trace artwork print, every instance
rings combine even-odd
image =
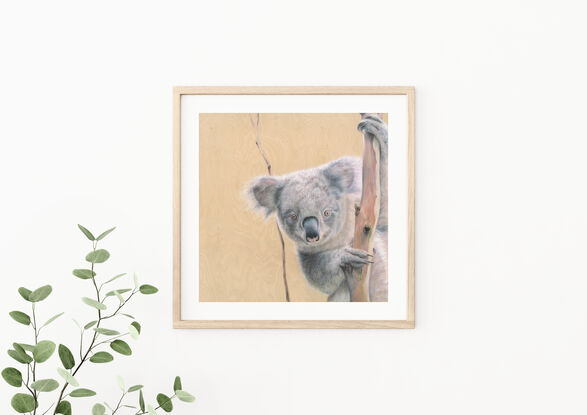
[[[332,321],[362,323],[366,326],[409,327],[413,322],[413,282],[410,278],[410,213],[409,178],[412,167],[409,161],[410,118],[408,96],[351,96],[299,97],[294,87],[292,95],[281,93],[269,96],[261,89],[260,96],[222,93],[216,96],[196,88],[195,94],[179,94],[176,109],[176,168],[174,326],[179,327],[277,327],[327,327]]]

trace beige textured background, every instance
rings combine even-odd
[[[266,166],[255,144],[254,130],[248,114],[201,114],[199,122],[200,130],[199,158],[200,180],[200,260],[199,279],[200,301],[285,301],[281,262],[281,249],[274,217],[264,220],[262,215],[251,209],[245,197],[246,184],[254,177],[267,174]],[[259,126],[260,141],[272,165],[273,174],[278,175],[316,166],[342,156],[362,154],[362,136],[355,128],[360,119],[360,114],[261,114]],[[326,301],[326,296],[310,287],[299,269],[293,245],[284,234],[286,249],[286,265],[291,301]]]

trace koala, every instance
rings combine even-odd
[[[258,209],[264,210],[266,217],[275,214],[280,228],[295,245],[299,264],[310,285],[328,295],[328,301],[350,301],[350,291],[344,271],[347,266],[358,267],[372,263],[369,285],[370,301],[388,301],[387,275],[387,199],[388,134],[386,124],[377,116],[369,115],[358,123],[358,130],[372,134],[381,146],[380,169],[381,191],[380,211],[374,241],[373,254],[351,247],[354,235],[355,211],[360,202],[362,182],[362,160],[358,157],[344,157],[318,167],[294,172],[281,176],[266,176],[254,178],[248,186],[248,193]]]

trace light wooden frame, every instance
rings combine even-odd
[[[225,87],[203,86],[179,86],[173,88],[173,328],[182,329],[245,329],[315,329],[319,328],[334,329],[367,329],[409,329],[415,327],[415,153],[414,119],[415,107],[415,88],[410,86],[394,87],[390,86],[378,87],[373,86],[337,87],[239,87],[231,86]],[[407,231],[408,249],[407,320],[182,320],[181,315],[181,99],[182,95],[406,95],[408,108],[408,227]]]

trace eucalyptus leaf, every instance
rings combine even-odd
[[[8,354],[16,360],[20,362],[20,363],[24,363],[27,364],[32,362],[33,358],[25,352],[24,348],[19,344],[17,343],[13,343],[13,346],[14,350],[9,350]]]
[[[93,235],[88,229],[79,224],[78,223],[78,227],[90,241],[95,241],[96,238]]]
[[[128,328],[130,336],[135,340],[137,340],[139,337],[139,333],[136,328],[136,327],[131,324]]]
[[[134,326],[139,334],[141,333],[141,325],[136,321],[134,321],[130,324],[133,326]]]
[[[173,405],[171,399],[163,393],[159,393],[156,398],[157,401],[160,407],[166,412],[171,412],[173,409]]]
[[[138,288],[138,277],[136,273],[133,273],[133,277],[135,288],[135,289]]]
[[[26,288],[22,287],[21,286],[18,290],[18,291],[22,298],[26,300],[26,301],[30,301],[29,297],[32,292],[32,291]]]
[[[42,328],[48,325],[64,314],[64,312],[62,312],[52,317],[40,327]]]
[[[104,304],[93,299],[87,297],[83,297],[82,300],[86,304],[99,310],[106,310],[107,308],[108,307]]]
[[[125,384],[124,379],[120,376],[118,376],[116,377],[117,383],[120,389],[124,392],[125,392]]]
[[[174,391],[182,390],[182,386],[181,379],[179,376],[176,376],[175,378],[173,387]]]
[[[89,322],[84,326],[84,330],[87,330],[95,325],[96,325],[97,321],[95,320],[90,322]]]
[[[125,301],[121,294],[117,291],[114,292],[116,296],[121,304],[125,302]]]
[[[13,396],[11,400],[11,405],[14,410],[19,413],[25,413],[32,412],[36,407],[34,398],[28,394],[18,393]]]
[[[27,364],[33,361],[33,360],[29,355],[25,354],[24,356],[20,353],[15,350],[11,349],[7,351],[8,355],[14,359],[18,362],[23,364]]]
[[[93,363],[107,363],[112,361],[113,357],[110,353],[101,351],[103,352],[98,352],[91,357],[90,360]]]
[[[120,335],[120,332],[113,330],[105,328],[94,328],[93,330],[98,333],[104,335],[109,336]]]
[[[74,397],[86,397],[95,396],[96,394],[95,392],[89,389],[81,388],[77,389],[76,389],[71,392],[70,392],[69,396]]]
[[[97,241],[101,240],[105,237],[110,233],[116,229],[116,227],[114,227],[112,228],[107,230],[100,234],[96,239]]]
[[[107,250],[103,249],[99,249],[91,252],[86,255],[86,261],[92,263],[102,263],[106,261],[110,256],[109,252]]]
[[[179,400],[190,403],[195,401],[195,397],[189,393],[185,391],[181,390],[176,390],[175,393]]]
[[[65,369],[72,369],[75,365],[75,360],[73,355],[69,348],[68,349],[66,345],[60,344],[58,347],[58,354],[61,361]]]
[[[51,341],[47,340],[43,340],[36,345],[33,351],[33,355],[34,359],[37,363],[42,363],[49,359],[55,350],[56,344]]]
[[[96,403],[92,408],[92,415],[104,415],[106,411],[106,410],[105,406],[99,403]]]
[[[107,284],[116,280],[126,275],[126,273],[121,273],[123,274],[119,274],[113,277],[104,283],[102,283],[104,284],[102,285]]]
[[[73,273],[73,275],[81,279],[90,279],[96,276],[95,272],[89,269],[74,269],[72,273]]]
[[[122,340],[118,339],[116,340],[115,340],[110,343],[110,347],[115,351],[123,355],[129,356],[133,353],[129,345],[125,342]]]
[[[67,383],[73,385],[71,386],[75,387],[79,386],[79,382],[66,370],[58,367],[57,371],[60,375]]]
[[[143,394],[142,390],[140,390],[139,397],[139,406],[141,410],[141,412],[145,412],[145,406]]]
[[[148,414],[151,415],[157,415],[156,411],[154,409],[151,405],[148,405]]]
[[[41,301],[45,299],[50,295],[52,291],[52,287],[50,285],[46,285],[39,288],[32,292],[29,296],[29,301],[33,302],[37,302]]]
[[[20,371],[15,368],[9,367],[4,369],[1,373],[2,376],[7,383],[12,386],[16,387],[20,387],[22,384],[22,375]]]
[[[92,415],[104,415],[106,411],[106,410],[105,406],[99,403],[96,403],[92,408]]]
[[[31,321],[30,317],[25,313],[20,311],[11,311],[9,314],[12,318],[13,319],[17,322],[24,325],[30,325]]]
[[[147,284],[144,284],[140,286],[139,289],[142,294],[154,294],[158,292],[158,289],[155,287],[151,285]]]
[[[31,388],[38,391],[39,392],[50,392],[55,390],[59,387],[59,383],[56,380],[52,379],[42,379],[36,381],[31,384]]]
[[[123,313],[118,314],[121,315],[131,319],[134,319],[135,317],[131,315]]]
[[[56,412],[58,414],[68,415],[72,415],[72,408],[70,402],[64,400],[63,399],[57,407]]]
[[[32,353],[34,349],[34,346],[32,345],[22,343],[18,343],[25,351],[30,352]]]
[[[133,385],[135,386],[131,386],[128,390],[129,394],[131,392],[137,391],[143,388],[143,385]]]
[[[114,296],[117,294],[115,293],[122,294],[130,291],[133,289],[127,288],[123,289],[119,289],[110,291],[104,296],[107,297]]]

